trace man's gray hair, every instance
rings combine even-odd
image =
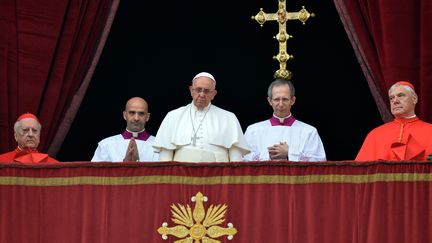
[[[15,122],[14,126],[14,130],[17,134],[19,131],[20,126],[21,128],[22,121],[23,120],[18,120],[20,121]],[[42,129],[42,125],[38,122],[37,121],[38,129],[40,130]]]
[[[276,79],[269,85],[268,90],[268,97],[271,98],[272,98],[272,91],[274,87],[282,86],[284,85],[288,85],[290,90],[291,96],[291,97],[295,96],[295,89],[293,83],[291,81],[283,79]]]
[[[404,89],[410,92],[415,95],[417,95],[415,91],[409,86],[404,84],[397,83],[393,84],[389,89],[388,92],[389,96],[390,94],[394,89],[395,88],[399,86],[403,86]]]

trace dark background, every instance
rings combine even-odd
[[[212,103],[236,114],[244,130],[248,125],[269,118],[273,112],[266,100],[267,87],[273,79],[273,74],[278,68],[278,63],[271,58],[278,53],[278,42],[272,38],[279,31],[276,22],[267,22],[262,29],[251,17],[262,7],[266,13],[277,11],[277,1],[254,0],[220,1],[121,1],[111,31],[100,60],[80,109],[57,157],[60,161],[90,161],[99,140],[123,132],[125,125],[122,114],[126,101],[132,96],[140,96],[148,100],[151,117],[145,128],[154,136],[162,120],[168,111],[190,103],[191,99],[188,89],[192,78],[197,72],[208,71],[216,77],[218,94]],[[296,118],[317,128],[325,147],[328,160],[350,160],[354,158],[367,132],[382,123],[379,113],[335,8],[332,0],[312,1],[288,0],[287,11],[299,11],[303,5],[317,16],[303,25],[298,21],[288,21],[288,33],[295,37],[288,41],[288,51],[295,59],[288,62],[288,69],[293,72],[292,80],[296,88],[297,100],[291,111]]]

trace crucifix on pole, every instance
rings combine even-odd
[[[266,21],[277,21],[279,26],[279,32],[274,38],[278,40],[279,44],[279,53],[275,56],[272,57],[279,62],[279,69],[274,73],[275,78],[281,78],[285,79],[290,80],[292,76],[292,72],[286,69],[286,64],[288,60],[293,59],[293,56],[287,53],[287,46],[286,41],[294,36],[288,34],[286,28],[286,22],[289,20],[298,20],[305,24],[309,17],[313,17],[316,15],[313,13],[309,13],[303,5],[301,10],[297,12],[286,12],[286,0],[278,0],[279,4],[278,11],[275,13],[265,13],[261,7],[260,12],[251,18],[255,20],[260,24],[261,28]]]

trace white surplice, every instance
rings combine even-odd
[[[272,126],[270,120],[267,120],[250,125],[245,132],[245,137],[252,152],[242,158],[246,161],[271,160],[267,148],[275,144],[279,144],[281,142],[285,142],[289,145],[288,158],[291,161],[325,161],[326,157],[323,145],[319,135],[315,127],[312,126],[297,120],[290,126]]]
[[[130,139],[124,139],[122,135],[118,134],[104,139],[99,142],[97,148],[91,161],[94,162],[123,162],[128,146],[130,142]],[[137,146],[139,154],[139,158],[140,162],[153,161],[158,161],[158,154],[154,152],[154,150],[152,146],[155,139],[155,136],[150,136],[146,141],[135,139]]]

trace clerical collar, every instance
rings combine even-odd
[[[414,116],[407,117],[403,118],[395,118],[395,121],[403,124],[409,123],[420,119],[418,117],[414,115]]]
[[[414,118],[417,116],[415,114],[411,116],[404,117],[401,119],[407,119]]]
[[[296,120],[291,114],[288,116],[284,118],[282,118],[278,117],[273,114],[274,115],[270,118],[270,122],[272,126],[291,126],[294,122]]]
[[[145,129],[139,132],[130,132],[130,131],[126,129],[122,134],[123,138],[126,139],[131,139],[133,136],[136,139],[145,141],[151,136],[145,130]]]
[[[195,112],[205,112],[209,110],[211,106],[211,103],[209,103],[206,107],[201,110],[200,111],[192,101],[191,106],[192,110]]]
[[[15,152],[20,153],[30,153],[34,152],[38,153],[38,150],[37,149],[29,148],[22,148],[18,146],[17,147],[15,150]]]

